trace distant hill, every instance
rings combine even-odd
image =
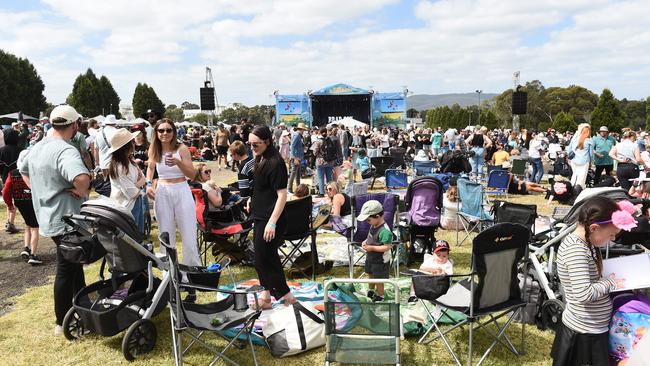
[[[407,102],[407,107],[416,109],[418,111],[446,105],[451,106],[456,103],[463,107],[474,105],[478,104],[478,95],[475,93],[455,93],[453,94],[448,94],[426,95],[427,94],[409,96]],[[481,93],[481,102],[491,99],[499,95],[494,93]]]

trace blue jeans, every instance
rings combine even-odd
[[[485,149],[481,147],[474,147],[470,150],[474,152],[474,155],[470,158],[470,162],[472,167],[472,173],[476,175],[478,175],[482,174],[482,170],[484,163]]]
[[[329,166],[318,166],[317,169],[317,176],[319,188],[319,192],[321,196],[325,194],[325,184],[333,180],[333,167]]]
[[[145,201],[142,196],[138,196],[138,197],[135,202],[134,206],[131,212],[134,218],[136,224],[140,233],[144,233],[144,215],[145,209],[144,207]]]
[[[533,169],[531,178],[533,182],[538,183],[540,183],[544,174],[543,164],[541,158],[531,158],[532,167]]]

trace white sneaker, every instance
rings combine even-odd
[[[62,336],[63,334],[63,327],[60,325],[55,325],[54,331],[54,335],[57,336]]]

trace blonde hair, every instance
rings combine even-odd
[[[201,178],[201,172],[203,168],[207,166],[207,164],[203,163],[199,163],[194,166],[195,170],[195,174],[193,180],[194,182],[198,182],[202,183]]]
[[[588,123],[583,123],[578,126],[576,133],[576,136],[577,140],[576,147],[581,150],[584,149],[584,143],[586,139],[590,136],[591,128],[590,124]],[[589,131],[586,134],[585,131]]]
[[[458,191],[457,186],[454,186],[450,185],[446,193],[447,199],[452,202],[457,202],[459,197],[458,195]]]

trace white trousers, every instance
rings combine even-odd
[[[573,187],[580,185],[583,189],[586,188],[586,181],[588,170],[590,163],[586,163],[582,165],[574,164],[571,160],[570,164],[572,171],[571,183]]]
[[[169,232],[170,244],[175,248],[176,238],[176,228],[179,230],[182,243],[182,254],[181,263],[191,266],[200,266],[201,262],[198,249],[197,234],[197,222],[195,212],[195,205],[191,191],[186,181],[181,183],[166,185],[158,185],[156,190],[155,201],[155,210],[158,223],[159,232]],[[161,245],[161,253],[166,252]]]

